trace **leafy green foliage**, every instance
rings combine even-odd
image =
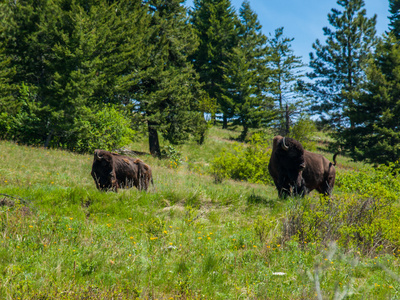
[[[160,156],[159,133],[171,144],[179,144],[189,140],[192,133],[201,142],[205,135],[206,127],[201,109],[202,103],[202,93],[198,79],[198,76],[188,58],[195,50],[198,44],[197,37],[192,27],[188,22],[187,12],[182,0],[163,1],[159,0],[148,0],[151,23],[147,42],[149,46],[148,52],[149,60],[139,84],[135,96],[134,110],[141,114],[148,125],[150,153],[156,156]]]
[[[388,17],[390,21],[389,28],[391,33],[398,39],[400,38],[400,20],[398,12],[400,8],[400,1],[398,0],[389,0],[389,11],[391,15]]]
[[[246,147],[240,144],[236,143],[229,150],[227,149],[223,150],[219,155],[215,157],[212,163],[210,172],[214,177],[216,182],[220,182],[225,178],[230,178],[236,180],[244,180],[255,183],[271,183],[272,179],[269,174],[268,165],[272,150],[268,146],[268,142],[262,138],[259,134],[254,134],[251,139],[248,146]]]
[[[125,112],[118,110],[113,106],[109,105],[103,105],[97,109],[85,107],[80,107],[79,112],[70,127],[65,129],[62,136],[57,135],[49,140],[46,146],[51,147],[56,147],[81,152],[91,152],[96,148],[108,150],[112,150],[126,145],[132,142],[135,137],[135,132],[132,128],[130,119]],[[0,118],[0,129],[2,133],[2,138],[10,139],[20,143],[29,145],[42,146],[47,137],[53,133],[46,123],[46,115],[52,114],[56,115],[56,113],[48,107],[40,107],[38,103],[31,98],[32,93],[26,85],[22,85],[20,89],[19,108],[15,114],[1,113]]]
[[[280,135],[285,136],[290,132],[290,120],[294,115],[298,115],[303,113],[306,104],[298,88],[299,83],[302,82],[302,78],[304,75],[302,71],[303,64],[300,57],[296,56],[291,48],[291,42],[295,39],[286,37],[283,34],[283,27],[276,29],[273,37],[269,39],[269,48],[268,65],[270,69],[271,90],[272,96],[276,104],[276,109],[277,115],[275,125],[277,128]]]
[[[232,120],[232,125],[241,125],[243,129],[240,139],[244,141],[250,128],[258,128],[268,125],[275,115],[272,111],[273,103],[272,98],[266,95],[270,88],[268,76],[270,72],[266,65],[266,36],[262,34],[260,25],[256,14],[251,10],[249,2],[245,1],[242,5],[239,16],[240,22],[238,38],[238,45],[234,47],[228,55],[228,61],[224,62],[223,68],[224,72],[223,78],[224,82],[221,86],[223,93],[221,96],[226,104],[231,102]]]
[[[171,169],[172,168],[178,168],[182,163],[182,155],[177,149],[170,145],[166,146],[161,150],[161,157],[169,160]]]
[[[397,225],[400,220],[400,209],[396,203],[400,196],[400,186],[397,165],[393,164],[389,166],[381,166],[377,168],[366,167],[359,171],[338,172],[337,181],[337,186],[344,194],[339,197],[326,198],[321,196],[319,202],[307,197],[296,202],[284,221],[283,234],[283,240],[290,238],[302,243],[309,242],[328,244],[333,241],[337,242],[340,247],[347,249],[356,249],[365,254],[372,255],[382,252],[391,253],[400,246],[400,230]]]
[[[317,202],[307,197],[301,200],[291,209],[283,223],[283,240],[292,239],[301,243],[322,243],[327,245],[331,242],[336,241],[341,248],[352,250],[356,249],[367,255],[375,255],[378,253],[393,253],[400,245],[400,231],[397,225],[400,220],[400,209],[393,205],[392,201],[386,199],[376,198],[367,198],[356,195],[346,195],[339,198],[335,197],[330,199],[322,197]]]
[[[12,110],[0,105],[3,120],[5,111],[11,121],[9,138],[26,143],[46,146],[59,145],[68,149],[78,148],[84,151],[92,149],[93,145],[82,146],[91,134],[83,133],[87,116],[91,110],[90,114],[95,115],[99,109],[95,105],[102,104],[126,104],[127,99],[131,99],[131,89],[137,82],[142,65],[146,60],[143,56],[143,48],[147,47],[142,34],[148,29],[146,22],[146,6],[142,6],[140,1],[119,1],[112,3],[101,3],[74,1],[66,3],[57,1],[24,1],[16,3],[1,3],[1,11],[7,11],[7,17],[1,19],[0,54],[7,69],[0,74],[8,74],[7,81],[9,88],[20,87],[19,93],[1,95],[0,103],[6,102],[11,97],[18,106]],[[76,132],[79,136],[80,145],[71,145]],[[117,138],[116,144],[122,143],[118,139],[119,132],[114,134]],[[110,133],[107,138],[114,137]]]
[[[65,147],[68,149],[80,152],[93,152],[94,149],[102,149],[110,151],[130,144],[135,138],[136,132],[131,127],[131,122],[128,116],[123,112],[118,110],[112,106],[106,106],[94,113],[90,108],[82,108],[82,111],[75,120],[75,124],[70,141]]]
[[[110,134],[104,131],[119,129],[115,124],[105,129],[98,123],[91,125],[97,117],[103,121],[106,117],[99,112],[99,106],[113,104],[129,112],[135,111],[142,117],[140,121],[148,125],[150,145],[156,145],[155,153],[160,154],[159,144],[153,142],[159,131],[171,144],[178,144],[188,140],[192,134],[200,143],[204,141],[207,129],[200,106],[201,92],[197,76],[187,58],[196,48],[197,40],[192,28],[188,23],[187,11],[182,0],[168,1],[130,1],[124,0],[103,2],[89,1],[21,1],[17,3],[1,2],[0,34],[0,102],[1,126],[7,130],[7,137],[30,144],[38,144],[46,146],[60,145],[64,148],[90,152],[95,143],[89,140],[91,136],[103,140],[116,138],[115,142],[99,142],[102,148],[110,148],[124,143],[120,136],[130,136],[126,132]],[[12,132],[8,120],[12,120],[27,127],[23,135]],[[29,88],[29,101],[24,100],[16,88],[25,85]],[[117,118],[116,123],[128,124],[113,113]]]
[[[396,201],[400,196],[399,166],[398,162],[387,165],[382,165],[375,167],[369,166],[365,166],[358,171],[339,171],[337,175],[337,185],[344,193],[356,193],[362,197],[367,198],[387,199],[391,201]]]
[[[290,132],[288,136],[293,138],[302,143],[303,147],[309,151],[315,151],[316,147],[316,143],[313,139],[315,133],[316,133],[317,129],[315,123],[311,119],[304,117],[303,117],[298,120],[290,130]]]
[[[43,141],[49,133],[48,127],[46,126],[47,116],[52,114],[51,108],[42,106],[34,100],[35,88],[22,83],[19,89],[18,96],[14,103],[15,110],[12,112],[3,111],[0,116],[0,123],[1,137],[5,139],[9,139],[26,144],[37,145],[43,144]]]

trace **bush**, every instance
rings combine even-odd
[[[316,147],[316,142],[312,140],[313,135],[317,130],[315,123],[310,119],[309,118],[305,118],[303,117],[298,120],[296,124],[292,127],[290,132],[289,137],[293,138],[298,141],[302,144],[304,148],[310,151],[315,151]]]
[[[15,104],[16,110],[13,112],[2,111],[0,114],[0,138],[16,141],[24,144],[37,145],[42,145],[49,133],[48,122],[49,115],[53,114],[48,107],[39,107],[39,106],[32,95],[35,93],[35,89],[24,84],[21,84],[19,91],[19,95],[15,100]]]
[[[282,242],[287,241],[291,239],[304,244],[312,242],[328,245],[331,241],[336,241],[338,245],[345,249],[356,249],[367,255],[373,255],[379,252],[392,252],[400,246],[400,229],[397,224],[400,222],[400,208],[393,206],[393,201],[374,198],[364,198],[352,195],[346,195],[345,197],[328,199],[330,198],[322,197],[316,203],[309,197],[302,199],[289,211],[283,222]]]
[[[388,199],[394,201],[400,198],[400,193],[399,168],[398,162],[387,165],[381,165],[377,167],[367,166],[363,167],[360,171],[338,171],[337,173],[336,186],[339,187],[342,192],[349,193],[356,193],[365,198],[371,197],[373,198]]]
[[[81,114],[75,119],[75,123],[70,137],[64,147],[70,150],[81,152],[92,152],[97,148],[107,150],[109,151],[126,145],[132,142],[136,133],[131,127],[131,121],[123,112],[118,110],[112,106],[105,106],[101,109],[93,112],[91,108],[84,107]]]
[[[321,242],[327,245],[331,241],[336,241],[342,247],[349,249],[355,248],[366,254],[373,254],[377,252],[389,252],[400,247],[400,229],[397,224],[400,220],[400,208],[395,204],[400,195],[400,183],[398,179],[398,162],[387,166],[383,165],[376,168],[366,166],[359,171],[338,171],[336,185],[344,195],[330,199],[321,197],[318,203],[307,197],[296,203],[287,215],[283,224],[283,240],[293,239],[303,242]]]
[[[16,99],[17,104],[14,105],[18,108],[14,113],[4,111],[0,112],[0,138],[16,141],[20,143],[29,145],[55,147],[81,152],[91,152],[97,148],[110,150],[124,146],[131,143],[136,133],[132,128],[130,118],[127,114],[110,105],[106,105],[99,107],[76,107],[73,115],[66,117],[65,113],[61,111],[57,112],[53,110],[48,106],[42,107],[38,104],[33,95],[35,95],[35,88],[22,84],[19,90],[19,95]]]
[[[165,145],[161,151],[161,157],[169,160],[169,167],[172,168],[178,168],[182,163],[182,155],[177,149],[170,145],[166,146]]]
[[[219,156],[215,157],[211,165],[211,173],[214,177],[216,182],[220,182],[225,178],[230,178],[236,180],[245,180],[254,183],[272,183],[272,179],[269,174],[268,169],[268,165],[272,150],[268,147],[268,143],[258,134],[254,134],[252,137],[248,146],[246,146],[236,143],[233,145],[232,149],[224,149]]]

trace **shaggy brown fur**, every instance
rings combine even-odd
[[[302,173],[307,191],[310,192],[315,189],[320,193],[326,195],[330,196],[332,192],[335,182],[335,178],[336,170],[335,172],[336,159],[337,153],[334,154],[333,159],[334,163],[331,162],[326,158],[320,154],[310,152],[305,150],[304,154],[305,162],[305,168]]]
[[[315,189],[320,193],[326,195],[331,195],[335,181],[335,167],[337,152],[333,158],[334,164],[321,155],[304,150],[303,146],[297,141],[293,139],[280,136],[276,136],[273,140],[273,148],[268,168],[276,186],[280,197],[284,197],[292,195],[298,195],[303,196],[307,193]]]
[[[96,186],[99,190],[112,190],[117,192],[119,188],[129,188],[134,186],[140,190],[148,190],[150,182],[153,184],[152,173],[151,168],[141,160],[103,150],[96,149],[94,153],[94,157],[91,174],[95,182]]]
[[[273,147],[268,167],[270,175],[273,179],[278,192],[279,197],[283,197],[294,195],[304,195],[304,182],[301,173],[305,166],[304,151],[305,151],[301,143],[291,138],[284,138],[281,136],[276,136],[273,140]]]

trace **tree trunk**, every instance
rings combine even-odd
[[[290,132],[290,118],[288,104],[286,104],[285,121],[286,121],[285,124],[285,136],[287,136]]]
[[[243,128],[243,129],[239,138],[240,141],[244,142],[246,138],[248,131],[249,128],[248,127],[244,125]]]
[[[157,129],[153,126],[156,124],[149,122],[148,123],[149,143],[149,148],[151,155],[155,156],[156,157],[160,157],[160,153],[161,154],[159,142]]]
[[[223,127],[221,128],[226,129],[228,128],[227,123],[227,118],[225,114],[223,114]]]
[[[45,148],[49,148],[48,147],[50,143],[54,132],[54,128],[53,127],[50,131],[50,132],[47,137],[44,145]]]

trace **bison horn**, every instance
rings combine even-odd
[[[102,158],[102,156],[99,156],[99,151],[95,151],[95,156],[96,160],[101,160]]]
[[[290,150],[289,149],[289,148],[285,143],[285,137],[283,137],[282,145],[282,149],[286,151]]]

